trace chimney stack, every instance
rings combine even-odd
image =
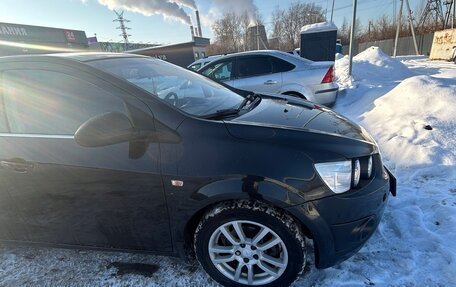
[[[194,28],[191,24],[190,28],[192,37],[192,41],[193,40],[195,35],[194,34]]]
[[[200,21],[199,12],[198,10],[195,10],[196,17],[198,30],[198,36],[201,37],[202,37],[202,32],[201,25]]]

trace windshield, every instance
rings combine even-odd
[[[228,89],[200,75],[166,62],[160,60],[149,58],[118,58],[114,59],[106,59],[89,62],[88,64],[109,73],[122,78],[156,96],[162,100],[167,102],[175,106],[185,112],[200,117],[216,113],[221,110],[236,108],[243,102],[244,98]]]

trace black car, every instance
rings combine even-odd
[[[306,264],[307,242],[313,242],[317,268],[329,267],[353,255],[374,232],[380,220],[390,192],[395,194],[395,179],[383,165],[376,143],[361,127],[325,108],[300,99],[283,96],[249,94],[241,95],[197,74],[159,60],[140,56],[116,54],[64,54],[52,56],[21,56],[0,58],[0,238],[3,242],[30,243],[54,246],[144,252],[177,256],[195,255],[208,274],[221,284],[228,286],[287,286],[302,273]]]

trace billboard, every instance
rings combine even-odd
[[[449,60],[451,56],[453,47],[456,46],[456,29],[449,29],[435,32],[431,51],[430,56],[430,60]]]
[[[35,26],[6,23],[0,23],[0,39],[6,41],[18,42],[35,43],[37,42],[42,43],[70,43],[87,45],[87,38],[85,32],[83,31],[63,29]]]
[[[88,43],[86,35],[84,31],[36,26],[25,25],[9,23],[0,23],[0,56],[26,54],[35,54],[61,52],[78,51],[83,51],[88,50]]]

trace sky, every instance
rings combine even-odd
[[[267,27],[270,23],[272,11],[277,5],[281,8],[287,8],[291,2],[297,0],[168,0],[168,2],[164,0],[0,0],[0,22],[34,25],[79,30],[85,31],[88,37],[96,35],[99,41],[119,42],[123,39],[119,35],[120,31],[116,30],[118,23],[112,21],[117,17],[111,9],[117,6],[119,11],[126,10],[124,16],[131,21],[128,25],[131,36],[129,42],[142,43],[154,43],[167,44],[191,41],[191,36],[186,17],[190,16],[190,21],[195,22],[193,9],[189,8],[195,3],[201,13],[203,36],[212,38],[211,23],[225,11],[243,11],[256,7],[265,20]],[[358,0],[358,16],[363,26],[367,25],[368,21],[384,14],[392,16],[394,4],[399,7],[400,0]],[[340,27],[345,16],[349,22],[352,14],[352,0],[335,0],[334,23]],[[328,10],[327,16],[329,20],[332,0],[317,0],[311,1],[301,0],[301,2],[315,3]],[[421,0],[409,0],[413,11]],[[175,2],[179,4],[176,10],[176,3],[168,3]],[[163,16],[163,11],[169,15]],[[164,3],[169,7],[163,8]]]

